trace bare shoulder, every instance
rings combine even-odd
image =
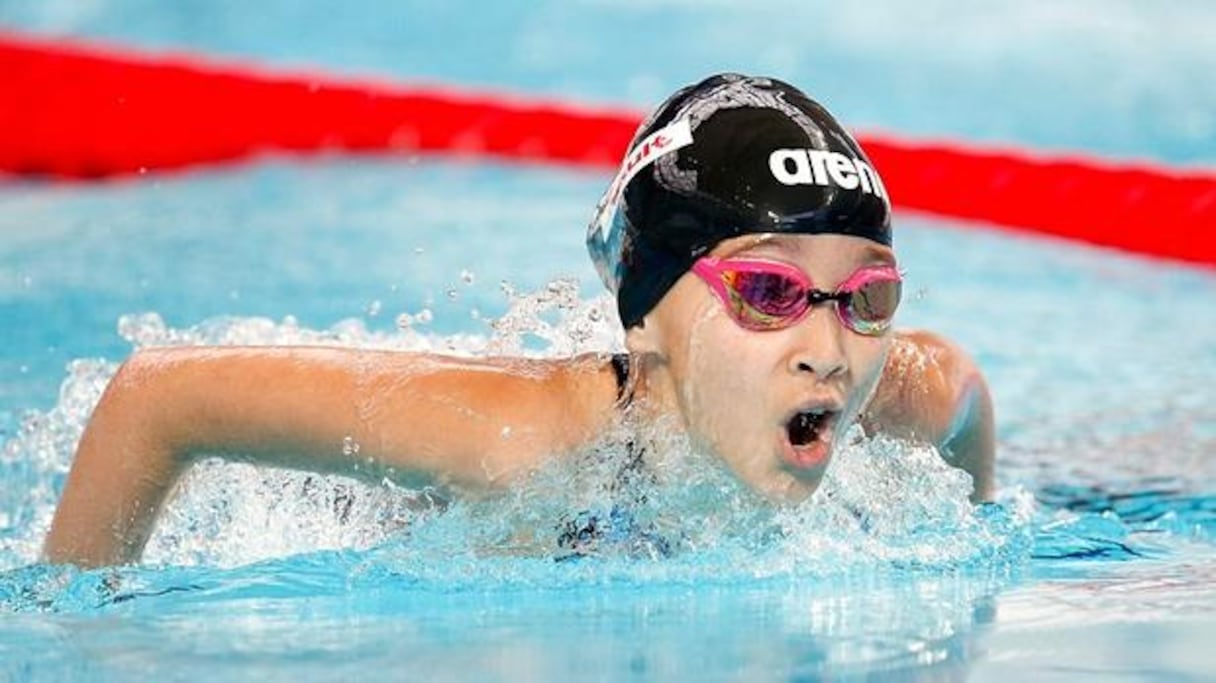
[[[976,498],[986,498],[990,492],[995,434],[992,402],[986,380],[977,364],[960,346],[936,333],[920,330],[901,330],[895,333],[880,383],[867,414],[867,426],[902,437],[919,439],[937,445],[947,460],[972,474],[976,481]]]
[[[869,415],[884,431],[904,436],[934,441],[944,432],[952,417],[952,409],[960,376],[974,371],[974,363],[958,346],[938,334],[920,330],[901,330],[895,333],[879,385],[870,406]]]
[[[969,354],[959,345],[936,333],[924,330],[901,330],[896,333],[884,372],[884,380],[889,376],[899,376],[906,381],[918,374],[930,384],[930,388],[941,391],[956,388],[971,380],[982,379],[979,368]]]

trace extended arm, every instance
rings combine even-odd
[[[354,475],[378,481],[382,476],[415,483],[420,478],[466,486],[496,485],[528,471],[544,457],[571,450],[594,434],[611,409],[612,377],[594,357],[572,361],[468,360],[394,352],[320,348],[178,348],[140,351],[117,372],[98,405],[83,435],[44,549],[47,560],[93,566],[126,562],[137,559],[153,527],[156,515],[177,479],[201,455],[214,455],[256,463]]]

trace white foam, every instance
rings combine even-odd
[[[925,565],[958,564],[1003,553],[1002,547],[1016,543],[1007,525],[985,523],[968,501],[969,477],[951,468],[931,448],[886,440],[847,439],[816,496],[796,509],[773,508],[737,482],[723,468],[662,428],[647,437],[662,452],[649,458],[654,476],[637,476],[632,494],[619,491],[632,425],[621,424],[581,457],[554,463],[517,488],[498,497],[448,501],[437,492],[209,460],[198,465],[184,478],[162,515],[145,553],[146,562],[232,566],[316,550],[397,548],[383,556],[419,571],[419,562],[447,563],[457,548],[492,562],[503,580],[536,580],[534,564],[502,564],[504,558],[539,558],[551,563],[560,524],[583,511],[606,513],[615,505],[625,506],[632,522],[676,549],[676,556],[660,570],[639,568],[637,542],[604,549],[605,560],[620,561],[630,577],[705,578],[717,574],[764,576],[838,572],[841,567],[895,563]],[[122,317],[118,332],[136,348],[170,345],[330,345],[469,355],[495,354],[553,356],[619,349],[623,340],[609,298],[581,299],[572,280],[555,280],[536,292],[521,294],[506,287],[510,310],[490,325],[490,335],[430,335],[411,325],[389,332],[369,331],[360,319],[344,320],[324,330],[304,328],[294,319],[216,318],[185,329],[173,329],[154,313]],[[5,445],[4,462],[25,464],[3,507],[22,529],[0,546],[0,566],[35,561],[79,436],[116,363],[80,360],[71,365],[57,405],[46,414],[29,414],[17,437]]]

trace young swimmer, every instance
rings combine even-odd
[[[891,329],[902,283],[892,246],[889,200],[881,179],[856,142],[825,109],[797,89],[778,80],[722,73],[674,93],[640,128],[588,231],[588,249],[605,283],[616,296],[628,353],[557,359],[458,359],[434,355],[333,348],[168,348],[139,350],[115,374],[84,432],[45,546],[48,561],[93,566],[132,562],[139,557],[165,499],[182,473],[203,456],[404,482],[480,488],[509,486],[548,461],[584,450],[629,410],[632,425],[680,429],[695,448],[721,460],[738,479],[776,504],[798,503],[815,492],[837,442],[850,425],[935,444],[948,461],[973,475],[977,501],[990,495],[994,449],[993,413],[986,384],[977,368],[958,348],[932,333]],[[343,454],[348,438],[360,444],[357,459]]]

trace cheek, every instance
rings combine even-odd
[[[764,371],[763,357],[766,351],[754,334],[742,330],[721,311],[719,305],[700,318],[691,330],[683,376],[678,384],[681,402],[694,438],[704,446],[712,446],[716,452],[734,440],[745,437],[765,422],[757,413],[763,410],[766,385],[770,378]]]
[[[737,379],[726,362],[730,354],[726,352],[729,341],[722,332],[716,311],[707,307],[693,313],[685,341],[681,362],[673,364],[680,400],[691,422],[704,422],[696,417],[713,413],[721,402],[718,398],[731,389]]]

